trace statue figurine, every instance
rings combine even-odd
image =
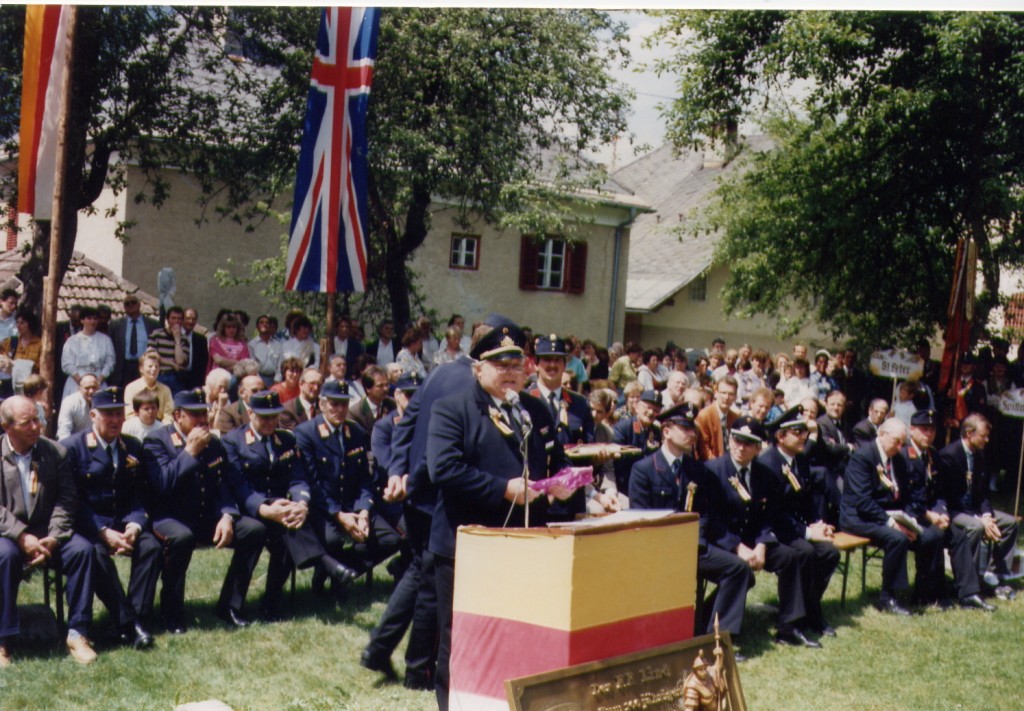
[[[703,649],[699,650],[691,671],[684,683],[684,709],[695,711],[728,711],[728,698],[724,659],[724,651],[720,643],[720,638],[717,614],[714,622],[716,644],[714,649],[715,663],[709,667],[703,655]]]

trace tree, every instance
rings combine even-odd
[[[573,156],[623,133],[629,95],[609,77],[613,64],[627,61],[625,28],[601,13],[586,11],[387,8],[382,13],[378,55],[370,107],[371,242],[369,252],[370,304],[388,303],[397,324],[409,321],[412,278],[406,262],[428,233],[432,200],[443,196],[463,218],[471,212],[500,224],[541,232],[563,226],[565,189],[593,184],[604,176]],[[290,191],[297,155],[319,12],[308,8],[159,8],[82,6],[76,66],[90,68],[76,73],[72,174],[77,176],[74,209],[90,207],[105,182],[123,190],[120,166],[130,159],[144,168],[150,179],[145,192],[132,197],[161,203],[168,195],[159,169],[177,165],[199,177],[207,197],[227,197],[223,216],[243,222],[264,217],[272,197]],[[18,95],[24,9],[0,8],[0,88]],[[47,244],[42,232],[35,241],[41,262],[34,255],[22,274],[34,294]],[[0,137],[16,133],[16,118],[0,113]],[[265,279],[274,265],[260,264],[258,278]],[[547,181],[537,180],[542,166],[549,170]],[[552,153],[562,156],[556,161],[541,161]],[[69,238],[65,269],[74,243]]]
[[[774,150],[747,158],[750,168],[725,185],[702,227],[724,231],[715,257],[732,270],[724,294],[728,310],[741,314],[758,312],[777,317],[788,334],[812,318],[838,338],[845,335],[871,345],[908,342],[944,324],[956,243],[963,236],[976,242],[984,286],[975,323],[984,324],[989,309],[997,302],[1001,268],[1024,263],[1024,229],[1020,217],[1024,171],[1024,16],[990,13],[796,12],[672,12],[655,41],[667,42],[674,53],[658,65],[659,71],[679,73],[679,98],[664,108],[671,138],[677,147],[701,149],[714,140],[728,140],[730,128],[754,119],[777,141]]]
[[[65,273],[74,246],[79,210],[90,210],[106,184],[118,192],[125,189],[123,168],[131,161],[146,171],[148,182],[132,199],[163,204],[169,193],[160,171],[168,165],[184,169],[198,180],[206,197],[197,219],[209,219],[206,210],[215,196],[220,199],[219,216],[248,224],[265,216],[265,207],[254,198],[272,198],[290,186],[309,73],[312,40],[318,19],[317,10],[260,8],[85,6],[79,8],[69,126],[68,199],[60,277]],[[0,89],[9,97],[19,97],[25,8],[5,5],[0,10]],[[47,223],[37,223],[30,257],[21,270],[27,303],[40,303],[49,244]],[[17,154],[18,110],[0,111],[0,137],[6,137],[5,154]],[[15,176],[8,172],[0,184],[5,203],[11,201]]]

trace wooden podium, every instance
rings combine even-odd
[[[570,528],[500,529],[462,526],[457,534],[450,685],[451,709],[508,709],[504,681],[690,639],[693,632],[698,557],[698,515],[672,514],[661,517],[604,523],[598,518]],[[629,511],[609,518],[625,518]]]

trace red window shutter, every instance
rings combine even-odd
[[[537,278],[539,251],[537,243],[532,237],[526,235],[522,235],[521,240],[521,246],[519,280],[519,288],[522,290],[537,290]]]
[[[585,286],[587,259],[587,243],[582,241],[569,245],[568,266],[566,278],[566,292],[573,294],[581,294],[585,291]]]

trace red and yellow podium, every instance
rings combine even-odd
[[[450,687],[451,709],[508,709],[503,681],[647,649],[692,638],[697,575],[698,517],[694,514],[674,514],[663,518],[563,529],[498,529],[463,526],[457,534]]]

